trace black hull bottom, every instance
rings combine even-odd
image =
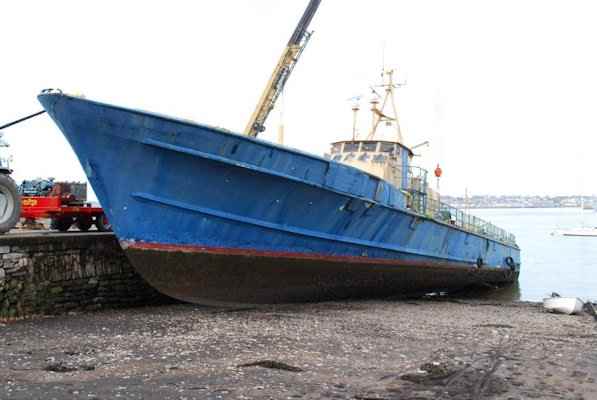
[[[479,268],[441,264],[433,265],[408,265],[392,266],[367,262],[342,262],[323,259],[294,259],[286,257],[203,253],[197,252],[180,252],[127,247],[125,251],[135,268],[151,285],[164,294],[177,299],[193,303],[210,305],[233,304],[262,304],[300,302],[312,302],[353,298],[376,298],[393,296],[422,294],[434,291],[454,291],[471,287],[501,286],[515,282],[519,272],[501,269]]]

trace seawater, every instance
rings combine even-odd
[[[502,293],[496,293],[496,296],[511,297],[510,300],[539,301],[553,292],[557,292],[562,296],[579,297],[584,300],[597,300],[597,237],[567,237],[553,234],[554,230],[561,229],[597,226],[597,211],[561,208],[545,209],[532,209],[474,209],[469,212],[486,220],[516,235],[517,242],[521,250],[521,272],[518,285]]]

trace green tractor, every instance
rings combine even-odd
[[[10,166],[11,157],[8,155],[6,149],[10,146],[3,138],[3,134],[0,130],[0,234],[6,233],[16,226],[19,221],[21,212],[21,198],[16,184],[10,175],[13,172]],[[0,126],[1,130],[25,121],[45,113],[45,111],[40,111],[35,113]]]
[[[3,135],[0,131],[0,234],[4,234],[14,228],[20,219],[21,205],[21,197],[18,191],[17,185],[10,175],[13,171],[10,167],[11,156],[5,154],[9,144],[3,139]]]

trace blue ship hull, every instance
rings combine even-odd
[[[322,158],[222,130],[145,112],[127,109],[55,93],[39,95],[39,100],[72,146],[123,248],[134,266],[147,281],[165,294],[187,301],[202,303],[265,303],[418,293],[436,290],[456,290],[467,286],[510,283],[517,279],[520,267],[519,250],[516,245],[469,232],[412,212],[406,208],[403,194],[389,183],[354,168]]]

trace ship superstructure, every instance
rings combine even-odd
[[[414,212],[463,229],[509,243],[515,243],[515,236],[486,221],[466,213],[441,201],[440,194],[431,187],[427,170],[413,164],[414,151],[403,143],[403,134],[396,105],[395,89],[403,85],[394,83],[394,69],[383,70],[382,76],[386,80],[377,88],[382,88],[384,93],[382,101],[377,94],[371,101],[372,127],[365,139],[360,139],[356,126],[357,114],[360,108],[357,104],[353,105],[354,119],[352,136],[350,140],[339,141],[332,143],[330,153],[325,156],[334,161],[352,166],[389,182],[404,195],[406,208]],[[387,127],[395,140],[378,139],[380,125]]]

